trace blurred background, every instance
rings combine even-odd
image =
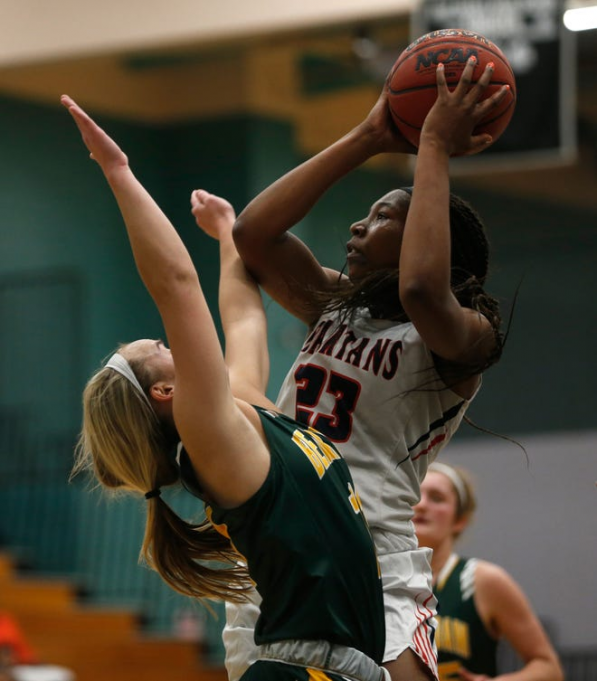
[[[359,123],[376,101],[392,63],[413,38],[434,29],[459,26],[481,32],[505,51],[518,79],[518,104],[510,127],[495,145],[476,158],[454,161],[453,190],[473,202],[487,224],[493,248],[490,289],[512,315],[504,359],[484,376],[484,388],[468,413],[479,427],[519,441],[527,449],[465,425],[445,452],[445,460],[470,468],[478,484],[479,516],[461,551],[500,563],[523,586],[564,660],[570,681],[597,678],[594,574],[597,566],[597,304],[597,29],[573,32],[562,23],[568,4],[557,0],[385,0],[276,2],[160,0],[3,2],[0,41],[0,548],[0,609],[15,612],[43,658],[71,669],[81,681],[110,678],[222,679],[221,606],[214,605],[215,615],[166,589],[137,559],[143,529],[144,505],[122,500],[106,502],[82,480],[67,482],[81,417],[80,398],[86,379],[119,342],[164,335],[158,314],[137,275],[119,212],[98,168],[91,161],[69,116],[58,104],[65,92],[92,113],[128,154],[133,169],[177,227],[197,264],[208,299],[217,309],[217,246],[196,228],[188,205],[191,191],[199,186],[228,198],[238,211],[267,184]],[[327,266],[342,268],[349,226],[383,193],[412,179],[411,160],[383,156],[336,185],[297,229]],[[304,337],[305,327],[268,302],[272,366],[269,396],[273,398]],[[174,492],[168,500],[187,516],[198,517],[197,505]]]

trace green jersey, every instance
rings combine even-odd
[[[472,672],[486,675],[492,678],[496,675],[496,659],[497,641],[490,636],[477,611],[474,599],[474,576],[476,565],[475,559],[465,559],[454,556],[454,565],[450,572],[439,580],[434,590],[438,601],[436,641],[438,652],[438,667],[441,681],[459,680],[458,667],[463,666]]]
[[[255,631],[257,645],[290,639],[319,640],[355,648],[381,664],[385,643],[385,624],[380,572],[375,550],[347,464],[328,439],[316,431],[281,414],[256,407],[268,441],[271,457],[271,467],[261,488],[245,503],[234,509],[223,509],[211,503],[206,510],[214,526],[227,535],[248,565],[248,570],[262,599],[261,612]]]

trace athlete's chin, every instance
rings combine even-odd
[[[365,278],[369,273],[368,269],[362,265],[356,262],[351,263],[348,259],[347,268],[347,273],[348,277],[353,283],[357,283]]]
[[[423,525],[419,525],[415,524],[415,531],[418,541],[420,547],[428,547],[432,548],[437,542],[432,529],[427,526]]]

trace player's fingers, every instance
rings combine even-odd
[[[447,85],[445,73],[445,69],[444,64],[440,62],[437,66],[436,71],[436,81],[438,88],[438,92],[447,91]]]
[[[486,148],[491,144],[493,140],[492,136],[486,133],[478,135],[471,136],[470,146],[467,155],[473,155],[481,151]]]
[[[464,96],[469,90],[472,82],[472,78],[475,67],[477,64],[477,59],[473,54],[467,61],[460,78],[457,86],[455,89],[454,94]]]
[[[466,96],[472,105],[477,102],[481,97],[483,93],[491,81],[495,66],[493,62],[489,62],[477,82],[471,86],[470,90]]]
[[[88,146],[98,139],[98,136],[105,135],[103,131],[84,110],[79,107],[72,99],[67,106],[68,111],[74,120],[81,134],[86,145]]]
[[[476,120],[481,120],[500,105],[502,101],[510,89],[510,86],[506,84],[490,96],[478,103],[475,110],[475,114]]]
[[[482,87],[484,90],[490,82],[493,75],[494,69],[495,71],[495,66],[494,62],[488,62],[481,76],[477,82],[477,87]]]
[[[91,120],[82,108],[73,101],[67,106],[68,111],[79,125],[84,125],[88,128]]]
[[[62,95],[60,99],[61,103],[69,112],[76,120],[81,120],[88,119],[88,117],[83,110],[70,96],[66,95]]]
[[[210,194],[206,190],[202,189],[198,189],[197,191],[196,189],[198,201],[202,203],[206,203],[209,198]]]
[[[191,201],[195,208],[199,208],[203,206],[208,195],[206,191],[201,189],[197,189],[193,191],[191,197]]]
[[[67,108],[68,108],[76,103],[74,101],[71,97],[67,95],[61,95],[60,100],[61,104]]]

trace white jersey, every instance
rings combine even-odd
[[[366,311],[360,311],[349,325],[338,322],[338,313],[324,314],[312,328],[279,393],[277,405],[284,413],[321,431],[334,442],[348,463],[379,555],[383,583],[386,624],[386,646],[384,662],[394,660],[407,648],[411,648],[437,678],[437,668],[434,635],[436,602],[432,592],[429,548],[419,548],[411,519],[413,515],[412,507],[420,500],[420,485],[430,464],[457,429],[470,402],[447,388],[435,369],[433,357],[412,324],[372,319]],[[258,656],[252,632],[259,612],[257,594],[255,600],[245,605],[226,604],[227,622],[223,634],[226,651],[226,665],[230,681],[237,681],[247,668]]]
[[[284,413],[319,430],[335,442],[349,465],[379,553],[398,551],[416,547],[411,508],[420,500],[420,486],[428,467],[458,428],[469,402],[446,387],[436,371],[432,356],[412,323],[399,323],[371,318],[366,310],[358,311],[351,324],[339,323],[337,313],[324,314],[312,328],[279,393],[277,405]]]

